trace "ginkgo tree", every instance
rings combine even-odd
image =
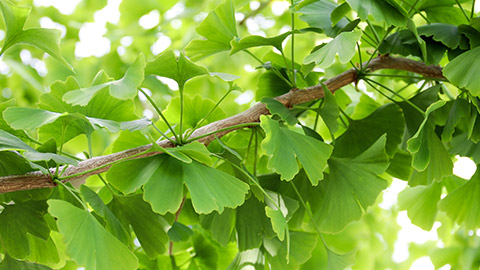
[[[453,164],[460,155],[480,163],[480,18],[475,0],[295,0],[148,1],[118,0],[119,19],[106,22],[102,42],[106,40],[110,48],[96,56],[79,56],[85,25],[94,23],[115,1],[80,1],[69,14],[29,0],[0,0],[3,27],[0,73],[0,269],[273,269],[408,269],[417,258],[428,256],[436,268],[473,269],[480,267],[480,199],[480,172],[466,180],[453,174]],[[409,258],[400,262],[392,259],[400,226],[395,222],[399,211],[405,210],[412,223],[426,231],[436,228],[438,240],[409,245]],[[398,196],[398,203],[390,208],[379,207],[383,193],[396,180],[409,184]]]

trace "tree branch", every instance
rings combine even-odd
[[[107,155],[95,157],[81,162],[76,166],[72,166],[67,168],[62,176],[74,176],[65,180],[68,181],[74,180],[101,173],[106,171],[110,168],[112,163],[136,155],[134,158],[153,156],[162,152],[150,152],[140,155],[139,154],[149,149],[152,145],[150,144]],[[382,69],[393,69],[409,71],[434,79],[445,79],[442,73],[442,68],[438,66],[428,66],[421,62],[416,61],[404,58],[398,58],[387,56],[379,56],[370,62],[367,68],[371,72]],[[21,175],[0,177],[0,193],[39,188],[55,187],[49,176],[37,171]],[[233,126],[246,123],[258,122],[261,115],[265,115],[269,113],[264,104],[259,103],[239,114],[209,124],[198,129],[192,134],[191,139],[208,133]],[[298,104],[317,99],[322,98],[324,94],[322,85],[315,85],[302,90],[294,89],[283,95],[276,97],[276,99],[288,107]],[[357,74],[356,70],[352,68],[324,82],[324,84],[332,93],[344,86],[357,81]],[[200,143],[209,144],[216,136],[220,137],[232,131],[232,129],[199,139]],[[172,143],[167,140],[162,140],[157,143],[164,148],[175,147]]]

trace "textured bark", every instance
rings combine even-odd
[[[95,157],[81,162],[76,166],[71,166],[67,168],[62,176],[74,176],[66,180],[69,181],[101,173],[106,171],[110,168],[112,163],[136,155],[132,158],[148,157],[162,152],[152,152],[141,154],[150,148],[151,144],[108,155]],[[438,66],[429,66],[424,63],[404,58],[398,58],[387,56],[379,56],[371,61],[366,69],[372,72],[381,69],[392,69],[403,70],[413,72],[429,78],[445,80],[445,78],[442,73],[442,68]],[[209,124],[198,129],[192,134],[192,138],[198,137],[211,132],[237,125],[247,123],[258,122],[261,115],[265,115],[269,113],[264,104],[258,103],[240,114],[238,114]],[[0,193],[38,188],[53,187],[55,186],[49,176],[38,171],[21,175],[0,177]],[[298,104],[318,99],[324,96],[323,88],[320,84],[303,89],[294,89],[283,95],[276,97],[276,99],[288,107]],[[357,81],[357,74],[356,70],[352,68],[322,83],[332,92],[334,92],[344,86]],[[197,140],[202,143],[207,144],[216,138],[212,135]],[[165,148],[173,147],[174,145],[166,140],[158,141],[159,145]],[[232,131],[233,129],[214,134],[220,137]]]

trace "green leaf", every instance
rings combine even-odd
[[[189,239],[194,233],[190,228],[181,223],[175,221],[171,227],[168,232],[168,236],[171,241],[178,242],[185,241]]]
[[[143,249],[150,258],[154,258],[164,253],[166,249],[166,245],[168,240],[166,229],[169,225],[165,219],[157,213],[153,212],[151,206],[143,200],[142,195],[136,194],[137,195],[125,196],[114,196],[109,205],[115,215],[121,220],[125,227],[131,227],[135,233]]]
[[[137,269],[138,264],[137,259],[131,251],[126,247],[116,238],[108,232],[101,225],[89,212],[82,210],[64,201],[51,199],[48,202],[50,214],[57,218],[57,224],[60,231],[64,237],[64,241],[66,244],[66,251],[69,256],[81,265],[84,265],[88,269]]]
[[[338,128],[338,122],[337,122],[340,113],[335,96],[324,86],[324,95],[323,100],[318,108],[315,108],[314,111],[318,113],[325,123],[329,129],[332,134],[336,132]]]
[[[349,4],[353,10],[357,12],[359,17],[364,20],[368,19],[369,16],[371,16],[378,22],[385,22],[389,25],[400,26],[405,26],[407,19],[407,13],[396,1],[390,0],[346,0]]]
[[[92,86],[88,88],[80,88],[80,89],[67,92],[63,95],[63,101],[73,105],[86,106],[99,91],[108,87],[111,96],[121,100],[133,99],[137,93],[137,89],[142,83],[144,78],[145,58],[143,54],[140,54],[134,63],[129,68],[121,79],[115,81],[111,81],[97,85]]]
[[[0,151],[0,176],[19,175],[32,171],[32,169],[28,161],[18,153],[11,151]]]
[[[295,125],[298,121],[294,114],[284,105],[280,102],[272,98],[268,97],[264,97],[261,101],[262,103],[266,104],[267,109],[269,110],[272,115],[277,115],[289,125]]]
[[[12,99],[7,101],[0,103],[0,113],[1,111],[0,118],[0,130],[6,131],[7,132],[21,139],[26,140],[30,139],[30,137],[22,130],[23,131],[17,130],[15,130],[8,125],[4,119],[3,114],[3,113],[6,109],[14,106],[16,101]]]
[[[443,71],[444,76],[453,84],[460,88],[464,87],[469,90],[472,95],[476,96],[480,96],[480,76],[478,76],[480,69],[480,62],[476,60],[480,58],[480,47],[477,47],[458,56],[446,65]]]
[[[26,144],[21,140],[15,136],[9,133],[2,130],[0,130],[0,150],[20,150],[35,151],[34,149]]]
[[[53,29],[34,28],[23,30],[24,25],[31,9],[26,7],[20,7],[8,1],[0,1],[0,7],[6,26],[6,34],[5,41],[0,52],[0,56],[8,49],[15,44],[20,43],[32,45],[43,50],[55,58],[67,67],[72,68],[65,60],[61,54],[60,49],[60,41],[61,31]]]
[[[436,41],[440,42],[451,49],[456,49],[460,44],[462,37],[460,34],[456,25],[447,24],[443,23],[431,23],[433,24],[423,25],[417,28],[418,34],[423,36],[432,37]]]
[[[240,251],[236,256],[227,269],[228,270],[236,270],[245,269],[247,265],[248,266],[253,269],[256,270],[264,270],[265,268],[265,259],[263,254],[260,249],[256,248],[257,249],[251,249],[243,251]]]
[[[252,195],[245,203],[236,209],[237,214],[236,215],[235,227],[237,232],[237,243],[239,251],[244,251],[259,248],[262,243],[262,238],[266,237],[270,237],[269,232],[272,232],[271,238],[275,236],[275,232],[272,231],[271,224],[265,213],[265,205],[261,203]]]
[[[337,23],[332,27],[332,23],[331,16],[335,9],[339,6],[331,1],[323,0],[317,1],[309,1],[311,2],[303,1],[308,4],[306,5],[299,4],[302,6],[297,12],[302,13],[300,19],[306,22],[313,27],[317,27],[323,30],[328,37],[334,37],[340,33],[341,29],[345,27],[349,23],[347,19],[343,18]]]
[[[388,183],[378,175],[382,174],[388,166],[388,158],[385,152],[386,135],[383,135],[363,153],[354,158],[340,158],[334,157],[330,158],[329,162],[330,173],[325,182],[326,188],[325,197],[321,206],[314,214],[318,225],[321,231],[329,233],[337,233],[341,231],[351,222],[355,220],[359,220],[365,210],[374,203],[380,192],[388,186]]]
[[[59,118],[62,114],[39,109],[30,108],[10,107],[3,112],[3,116],[5,120],[12,128],[17,129],[34,129],[54,121]]]
[[[58,268],[58,266],[65,264],[64,257],[60,258],[59,251],[58,252],[59,247],[56,246],[51,236],[46,240],[30,235],[28,236],[29,244],[31,249],[30,254],[26,259],[26,261],[32,261],[40,264],[44,264],[49,266],[53,268]]]
[[[45,201],[29,201],[24,203],[17,203],[9,205],[3,205],[4,209],[0,214],[0,238],[6,251],[9,254],[15,258],[20,259],[27,257],[30,253],[30,247],[27,234],[30,234],[46,240],[49,238],[50,229],[43,217],[45,216],[47,206]]]
[[[331,13],[330,17],[332,26],[336,25],[341,19],[345,17],[346,14],[352,10],[346,1],[335,8]]]
[[[349,126],[346,132],[336,140],[333,155],[337,157],[355,157],[363,152],[384,134],[387,133],[386,152],[388,156],[393,156],[402,140],[405,125],[402,110],[397,105],[390,103],[379,108],[374,112],[365,118],[358,120],[349,120]]]
[[[408,142],[407,150],[413,155],[412,165],[416,170],[421,172],[427,170],[429,182],[432,180],[440,181],[445,176],[452,174],[453,166],[450,156],[435,132],[435,126],[430,116],[432,112],[443,106],[447,102],[441,100],[434,103],[428,107],[425,118],[417,132]]]
[[[216,212],[212,212],[210,215],[202,216],[201,222],[202,226],[208,230],[212,233],[212,238],[222,245],[222,246],[226,246],[230,241],[231,237],[235,224],[235,210],[227,208],[221,215]]]
[[[78,161],[68,157],[52,153],[31,152],[25,152],[24,155],[28,160],[35,161],[47,161],[47,162],[51,160],[58,164],[65,164],[74,165],[74,166],[78,165]]]
[[[14,270],[12,269],[19,270],[50,270],[52,269],[46,266],[34,263],[16,260],[9,256],[8,252],[4,258],[2,262],[0,264],[0,270]]]
[[[231,49],[230,42],[234,37],[238,36],[236,28],[235,13],[234,1],[230,0],[226,0],[223,4],[219,5],[215,10],[211,11],[196,29],[197,33],[206,38],[206,40],[192,40],[187,46],[185,50],[187,54],[194,59],[200,59],[222,51],[226,51]]]
[[[255,93],[255,100],[260,101],[264,97],[275,97],[283,94],[288,92],[291,88],[290,84],[285,81],[286,75],[282,79],[279,75],[272,71],[266,71],[259,76],[257,84],[257,89]]]
[[[313,185],[317,185],[323,178],[323,172],[326,167],[328,158],[332,151],[332,147],[323,142],[281,127],[278,122],[265,116],[261,116],[261,127],[266,131],[266,136],[262,143],[262,147],[271,158],[268,163],[268,167],[279,173],[284,180],[292,180],[295,175],[300,171],[295,156],[300,161]],[[315,160],[311,159],[312,155],[316,157]]]
[[[332,40],[324,46],[307,56],[304,60],[304,64],[314,62],[321,68],[328,68],[334,63],[335,59],[335,55],[339,55],[339,62],[343,64],[349,62],[356,52],[356,43],[360,40],[361,36],[361,32],[342,32]]]
[[[188,59],[181,53],[178,59],[175,55],[172,50],[169,50],[164,52],[159,55],[152,61],[147,63],[145,70],[145,74],[152,74],[172,79],[176,81],[180,89],[183,89],[186,82],[190,79],[201,75],[208,74],[208,71],[204,67],[197,65]]]
[[[81,185],[80,190],[82,195],[96,213],[104,218],[106,222],[105,228],[123,243],[126,245],[129,245],[131,240],[130,232],[125,228],[119,220],[114,214],[105,204],[96,192],[95,192],[85,185]]]
[[[480,172],[478,169],[470,180],[460,187],[447,195],[446,197],[439,202],[438,206],[440,210],[445,212],[451,219],[459,224],[465,225],[466,229],[475,229],[480,227],[480,212],[478,208],[480,195]]]
[[[355,258],[356,250],[354,250],[344,254],[340,254],[333,251],[327,248],[328,261],[327,264],[327,270],[347,269],[355,264]]]
[[[282,211],[278,210],[280,209],[275,210],[270,207],[266,206],[265,209],[266,216],[269,217],[272,223],[273,230],[275,231],[280,241],[283,241],[285,237],[285,234],[288,234],[287,223],[285,218],[283,215]]]
[[[281,52],[283,51],[282,42],[291,34],[291,30],[282,34],[272,37],[265,37],[254,35],[248,36],[243,38],[239,40],[233,40],[231,43],[232,47],[230,55],[232,55],[238,52],[252,47],[267,46],[272,46]]]
[[[426,186],[407,187],[406,189],[399,193],[398,197],[399,207],[400,210],[407,210],[407,213],[412,223],[427,231],[431,230],[437,214],[437,206],[442,190],[442,185],[435,182],[432,185]]]
[[[280,242],[277,238],[267,239],[264,240],[264,247],[268,260],[267,260],[271,265],[271,269],[297,269],[299,265],[304,263],[312,256],[312,252],[317,243],[317,234],[298,231],[290,231],[291,239],[290,247],[288,247],[286,241]],[[290,249],[290,253],[289,260],[286,260],[288,249]]]
[[[193,97],[189,95],[184,95],[184,110],[189,114],[184,114],[183,121],[183,125],[184,129],[192,128],[196,126],[198,122],[202,120],[211,110],[215,106],[215,102],[210,99],[201,96],[196,93]],[[170,102],[164,112],[164,116],[171,121],[179,123],[180,107],[181,107],[180,98],[175,96]],[[206,119],[203,123],[204,124],[210,123],[215,121],[220,120],[226,117],[226,113],[222,109],[217,107]]]
[[[422,58],[425,62],[428,61],[427,54],[427,49],[425,40],[422,39],[419,35],[417,31],[417,28],[413,20],[412,19],[408,19],[407,22],[407,27],[414,35],[419,46],[417,47],[419,47],[422,54]],[[443,51],[442,54],[443,56]]]
[[[472,117],[470,109],[471,109],[470,105],[468,101],[462,98],[457,98],[453,103],[451,108],[441,137],[443,142],[449,142],[452,138],[456,126],[463,120],[464,122],[469,121]]]

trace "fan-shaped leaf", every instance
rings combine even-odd
[[[458,56],[445,66],[443,73],[448,80],[460,88],[464,87],[470,91],[472,95],[476,96],[480,96],[480,76],[477,75],[480,73],[480,61],[477,60],[480,59],[480,46],[479,46],[462,54]]]
[[[265,116],[261,116],[261,127],[266,131],[266,136],[262,143],[262,147],[271,158],[268,163],[268,167],[273,169],[281,175],[283,180],[291,180],[299,171],[299,169],[296,158],[300,161],[313,185],[317,185],[319,181],[323,179],[323,172],[326,167],[328,158],[332,151],[332,147],[314,138],[297,133],[286,128],[282,128],[277,121],[271,119]],[[310,158],[313,156],[317,157],[314,159]]]

